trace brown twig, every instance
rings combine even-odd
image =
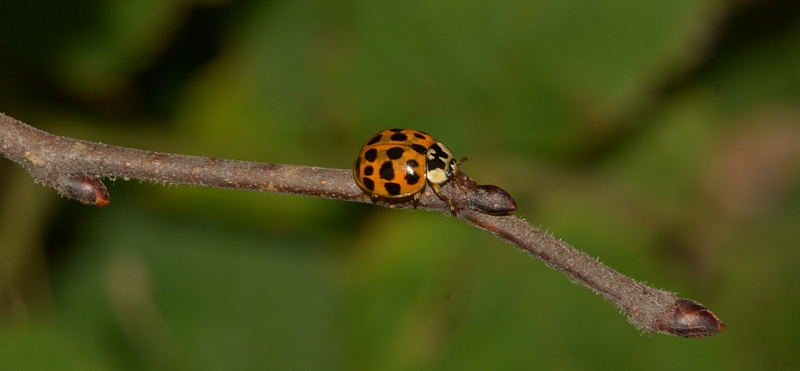
[[[159,153],[96,143],[55,136],[31,127],[0,113],[0,154],[23,166],[35,180],[55,189],[61,194],[88,204],[103,206],[109,203],[108,193],[100,179],[108,177],[147,180],[154,182],[291,194],[360,202],[371,202],[393,208],[415,207],[447,213],[451,212],[450,206],[427,189],[416,206],[411,200],[373,200],[359,189],[353,180],[350,170],[271,164]],[[493,234],[538,258],[577,282],[586,286],[618,306],[634,326],[646,332],[658,332],[682,337],[699,338],[716,334],[725,327],[714,314],[695,301],[677,298],[674,294],[649,287],[617,272],[585,254],[541,231],[517,217],[506,214],[516,207],[511,197],[499,187],[479,185],[462,173],[453,187],[442,187],[443,194],[450,199],[459,218]]]

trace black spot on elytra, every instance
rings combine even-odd
[[[415,132],[414,135],[416,138],[423,139],[427,139],[423,132]]]
[[[400,132],[404,130],[405,129],[388,129],[388,131],[396,132]]]
[[[403,148],[399,147],[392,147],[386,151],[388,157],[393,160],[396,160],[402,157],[405,151]]]
[[[411,146],[414,151],[422,155],[425,155],[427,151],[427,149],[423,146],[419,144],[412,144]]]
[[[382,134],[378,134],[369,141],[368,141],[366,145],[368,146],[376,143],[381,140],[382,136]]]
[[[413,172],[406,174],[405,179],[408,185],[414,185],[418,183],[420,179],[420,177],[416,172]]]
[[[365,176],[369,176],[373,175],[374,171],[374,168],[371,166],[367,166],[364,168],[364,172],[363,172]]]
[[[400,188],[401,190],[400,184],[396,183],[389,182],[384,184],[384,186],[386,190],[389,195],[395,196],[400,194]]]
[[[374,182],[370,179],[365,177],[365,178],[362,179],[362,182],[367,189],[367,190],[372,191],[373,191],[375,190],[375,186]]]
[[[379,170],[379,174],[380,178],[389,181],[394,179],[394,170],[393,165],[391,161],[385,161],[381,166]]]
[[[402,142],[407,140],[408,138],[408,136],[406,134],[402,133],[395,133],[389,138],[393,141],[397,141]]]
[[[377,158],[377,151],[375,148],[371,148],[364,153],[364,159],[365,159],[369,162],[374,162]]]
[[[417,161],[413,159],[409,159],[406,163],[406,166],[410,168],[415,168],[419,166],[418,162]]]

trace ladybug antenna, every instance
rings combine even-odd
[[[463,157],[458,161],[456,162],[454,168],[455,168],[454,175],[456,178],[460,173],[460,165],[469,160],[468,159],[467,157]]]

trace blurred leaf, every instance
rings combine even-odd
[[[115,93],[127,85],[132,75],[143,70],[158,52],[166,45],[172,33],[182,20],[181,14],[187,9],[178,2],[160,1],[108,1],[99,3],[98,20],[79,35],[75,35],[65,44],[53,66],[65,85],[64,89],[92,98],[99,98],[104,94]]]
[[[316,258],[313,238],[276,241],[245,230],[226,230],[219,227],[201,227],[168,220],[156,220],[135,210],[135,206],[128,205],[93,225],[95,233],[88,235],[80,254],[73,257],[59,276],[56,290],[61,316],[101,344],[111,340],[130,349],[117,349],[116,357],[158,369],[190,368],[213,369],[259,369],[268,364],[280,368],[321,368],[333,361],[332,302],[321,275],[323,271]]]
[[[36,323],[29,327],[16,329],[4,333],[4,337],[0,351],[0,369],[7,370],[27,370],[31,371],[42,370],[84,371],[103,370],[116,370],[112,363],[108,362],[107,355],[103,353],[103,348],[88,344],[78,335],[58,325],[47,325],[43,323]]]

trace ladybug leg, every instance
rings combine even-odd
[[[380,196],[373,194],[368,195],[370,196],[371,200],[374,203],[378,203],[376,202],[380,201]]]
[[[432,183],[430,183],[431,187],[439,198],[445,201],[448,205],[452,214],[457,217],[458,217],[458,213],[451,199],[441,193],[440,185]]]
[[[457,187],[463,190],[464,188],[465,187],[461,185],[457,177],[457,176],[452,179],[452,182],[450,182],[452,187],[455,188]]]
[[[454,168],[455,168],[453,176],[455,183],[453,186],[454,187],[457,185],[460,189],[464,190],[465,188],[458,180],[458,176],[460,173],[460,167],[463,163],[468,161],[468,157],[463,157],[458,161],[456,162]]]
[[[414,209],[416,209],[423,192],[421,191],[415,194],[414,194],[412,202]]]

